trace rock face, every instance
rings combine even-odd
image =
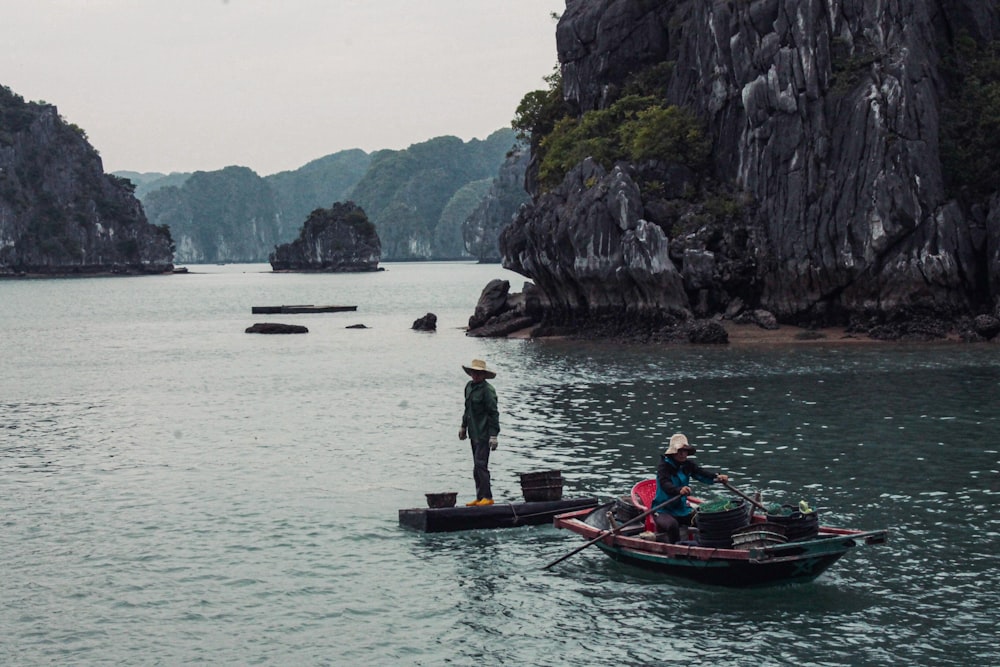
[[[361,208],[352,202],[336,203],[329,209],[316,209],[307,219],[297,239],[290,243],[277,246],[269,258],[274,271],[356,272],[377,270],[381,254],[381,245],[374,226]]]
[[[953,119],[970,97],[963,78],[949,63],[975,64],[975,54],[990,54],[1000,36],[1000,5],[976,0],[915,0],[904,4],[853,0],[753,0],[748,2],[569,0],[556,33],[564,100],[578,119],[588,111],[609,108],[642,72],[665,71],[661,102],[691,110],[703,123],[712,148],[708,173],[697,173],[668,159],[579,165],[547,193],[534,188],[532,201],[500,238],[504,266],[533,279],[551,304],[544,317],[551,322],[648,321],[654,328],[670,318],[721,315],[737,301],[751,311],[767,311],[781,323],[847,325],[870,332],[879,327],[932,320],[949,327],[983,314],[994,314],[1000,301],[1000,195],[995,177],[959,181],[948,161],[956,143]],[[978,85],[998,86],[995,70]]]
[[[570,324],[582,317],[597,322],[623,317],[654,321],[685,316],[688,303],[680,273],[668,256],[669,242],[662,228],[643,219],[642,203],[638,187],[623,169],[617,167],[609,174],[590,159],[571,170],[560,187],[539,197],[536,205],[525,210],[514,225],[505,230],[500,242],[505,254],[505,267],[531,277],[548,298],[548,320],[557,324]]]
[[[533,284],[525,283],[523,292],[511,295],[509,280],[493,279],[482,291],[474,313],[469,319],[467,335],[474,337],[502,337],[521,330],[533,327],[539,323],[543,311],[540,300],[540,292]]]
[[[525,176],[530,152],[524,147],[517,145],[501,166],[498,175],[493,181],[488,192],[462,226],[462,232],[466,250],[481,263],[499,263],[501,260],[499,248],[499,237],[503,229],[511,222],[521,205],[529,201],[529,196],[524,185]]]
[[[0,274],[161,273],[172,271],[173,248],[169,229],[149,224],[129,182],[104,173],[101,158],[88,142],[82,129],[64,122],[53,105],[26,102],[7,88],[0,86]]]

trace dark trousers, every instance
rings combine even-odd
[[[476,488],[477,500],[485,498],[492,499],[491,482],[491,477],[488,468],[490,449],[488,440],[484,440],[480,442],[471,442],[474,465],[473,475]]]
[[[668,543],[675,543],[679,541],[680,537],[680,526],[690,526],[693,513],[683,516],[676,516],[664,512],[654,514],[654,521],[657,533],[665,533]]]

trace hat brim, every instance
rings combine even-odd
[[[484,369],[477,369],[462,365],[462,369],[471,377],[474,372],[479,372],[484,374],[487,379],[492,379],[496,377],[496,373],[492,371]]]

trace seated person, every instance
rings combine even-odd
[[[728,475],[714,473],[704,469],[687,457],[697,450],[689,444],[685,435],[677,433],[673,435],[658,467],[657,474],[657,492],[652,505],[654,507],[672,498],[681,496],[652,515],[658,533],[665,533],[667,542],[674,543],[680,540],[680,526],[690,526],[694,511],[686,499],[692,492],[688,483],[693,478],[704,483],[728,482]]]

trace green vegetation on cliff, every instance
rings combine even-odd
[[[551,133],[541,140],[542,155],[538,177],[543,187],[550,188],[558,184],[568,171],[588,157],[592,158],[608,169],[616,162],[622,160],[637,162],[648,160],[658,160],[681,163],[696,171],[708,166],[710,144],[706,139],[700,122],[690,113],[676,106],[661,106],[656,98],[631,95],[622,98],[606,109],[587,111],[581,118],[565,117],[556,123]]]
[[[607,169],[620,160],[635,162],[658,160],[680,163],[697,172],[708,166],[711,145],[705,134],[703,125],[694,114],[680,107],[663,103],[666,82],[673,64],[665,61],[633,75],[623,87],[623,95],[607,108],[588,111],[579,116],[571,115],[562,99],[562,83],[558,73],[548,77],[549,88],[527,93],[519,105],[512,125],[522,138],[529,137],[539,163],[538,180],[543,189],[554,188],[571,169],[589,156]]]

